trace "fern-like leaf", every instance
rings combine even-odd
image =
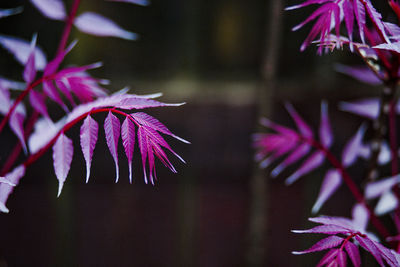
[[[116,173],[116,182],[118,182],[119,176],[118,155],[118,143],[120,135],[120,122],[118,118],[110,112],[109,113],[104,122],[104,126],[105,134],[106,139],[109,150],[113,158],[115,163]]]
[[[92,158],[94,149],[96,145],[98,137],[98,124],[89,114],[84,121],[80,129],[80,141],[82,152],[83,153],[86,164],[86,184],[89,180],[90,172]]]
[[[68,174],[72,160],[73,156],[73,144],[71,140],[62,133],[58,138],[56,142],[53,147],[53,154],[54,168],[56,176],[59,182],[58,194],[56,195],[59,197],[61,193],[63,186]]]

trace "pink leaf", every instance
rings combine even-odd
[[[121,130],[121,135],[124,148],[126,156],[127,156],[129,167],[129,180],[131,184],[132,182],[132,163],[133,155],[135,140],[135,128],[134,124],[131,120],[130,118],[126,117],[122,125]]]
[[[0,177],[0,183],[4,183],[9,185],[12,186],[17,186],[15,184],[9,181],[9,180],[4,177]]]
[[[108,0],[106,1],[115,2],[123,2],[128,3],[135,4],[143,6],[145,6],[149,5],[149,1],[147,0]]]
[[[108,147],[111,154],[113,158],[115,163],[116,173],[116,182],[118,182],[119,177],[118,156],[118,143],[120,135],[120,123],[119,119],[110,112],[109,113],[105,120],[104,125],[105,134]]]
[[[13,54],[17,61],[23,65],[27,63],[29,56],[31,53],[31,46],[30,42],[28,42],[19,38],[0,35],[0,45],[2,46],[12,54]],[[35,50],[35,65],[37,70],[43,70],[46,65],[46,57],[42,50],[36,47]]]
[[[147,126],[164,134],[170,135],[176,139],[181,141],[185,143],[189,143],[189,142],[175,135],[163,124],[155,118],[145,113],[142,112],[132,113],[131,115],[136,121],[142,125],[143,125]]]
[[[366,24],[365,17],[365,12],[364,7],[360,0],[353,0],[353,9],[358,26],[359,29],[359,33],[362,43],[365,43],[364,34],[364,25]]]
[[[67,112],[68,112],[68,108],[67,107],[63,102],[56,88],[53,84],[52,81],[44,81],[43,84],[43,90],[46,95],[51,99],[58,104]]]
[[[324,100],[321,104],[321,118],[319,131],[319,135],[322,146],[323,145],[327,148],[329,148],[332,144],[333,140],[333,136],[328,113],[328,108],[327,104]]]
[[[375,46],[372,48],[379,49],[393,51],[393,52],[400,53],[400,41],[392,43],[383,43]]]
[[[33,81],[36,75],[35,58],[35,49],[37,37],[37,35],[34,35],[33,39],[32,37],[31,48],[31,49],[27,62],[26,62],[23,74],[23,77],[26,83],[29,84]]]
[[[315,152],[302,164],[298,170],[294,172],[291,176],[286,179],[285,184],[290,185],[302,176],[310,172],[321,165],[324,162],[325,156],[323,152],[319,151]]]
[[[386,34],[385,28],[383,23],[382,21],[382,17],[380,13],[376,11],[376,10],[373,6],[370,1],[365,1],[364,4],[366,10],[369,16],[375,27],[379,33],[383,38],[386,43],[391,43],[388,36]]]
[[[361,125],[356,134],[348,141],[343,150],[342,155],[342,164],[346,167],[350,166],[351,165],[355,162],[359,155],[361,148],[362,150],[363,144],[362,142],[366,128],[364,123],[363,125]]]
[[[19,140],[23,148],[25,153],[27,153],[26,143],[25,140],[23,123],[24,121],[24,116],[23,114],[16,111],[14,111],[11,115],[9,121],[9,123],[10,127],[15,134]]]
[[[46,17],[50,19],[57,20],[64,20],[66,17],[66,13],[64,4],[62,0],[31,0],[32,4]]]
[[[55,73],[59,67],[59,66],[64,59],[67,54],[72,50],[75,45],[76,45],[77,41],[73,41],[65,50],[60,53],[58,53],[54,59],[47,64],[44,70],[44,76],[49,76]]]
[[[50,118],[48,114],[47,108],[45,103],[45,99],[43,95],[35,90],[31,90],[29,94],[29,99],[31,104],[33,108],[43,116],[46,118]]]
[[[173,104],[167,103],[163,103],[155,100],[134,96],[125,96],[121,101],[116,107],[123,109],[131,110],[132,109],[141,109],[154,107],[173,106],[180,106],[184,104],[184,103]]]
[[[345,246],[344,247],[346,251],[354,266],[355,267],[360,267],[361,265],[361,261],[359,251],[357,246],[351,242],[346,242]]]
[[[378,249],[372,241],[368,238],[364,238],[360,236],[355,236],[355,239],[359,242],[360,246],[372,254],[379,264],[380,266],[384,266],[384,263],[383,263],[381,254]]]
[[[94,149],[96,145],[98,137],[98,124],[89,114],[84,121],[80,129],[80,141],[82,152],[84,156],[86,164],[86,183],[88,183],[90,174],[91,163]]]
[[[141,154],[142,160],[142,166],[144,174],[144,178],[146,185],[148,182],[146,171],[146,166],[148,151],[148,147],[146,134],[145,134],[143,126],[139,126],[141,127],[138,127],[138,142]]]
[[[321,186],[319,194],[317,200],[314,205],[312,209],[312,213],[317,213],[325,202],[333,195],[342,183],[342,177],[339,171],[335,169],[330,169],[326,174]]]
[[[337,255],[336,260],[338,264],[339,267],[346,267],[347,265],[347,259],[346,254],[343,250],[339,250],[338,254]]]
[[[368,183],[365,188],[365,196],[367,199],[371,199],[376,198],[380,196],[391,189],[396,184],[400,183],[400,176],[398,175],[392,177],[384,179],[378,180],[380,181],[372,182]]]
[[[310,127],[305,122],[293,107],[290,103],[286,103],[285,106],[292,118],[295,122],[299,130],[303,136],[307,138],[311,138],[313,137],[313,133]]]
[[[343,241],[344,239],[337,236],[330,236],[321,240],[315,244],[310,248],[306,250],[302,251],[297,251],[291,252],[296,255],[297,255],[309,253],[319,251],[328,249],[339,246]]]
[[[331,0],[309,0],[307,1],[306,1],[302,3],[297,5],[291,6],[285,8],[286,11],[291,10],[292,10],[304,7],[309,5],[316,4],[321,4],[329,1]]]
[[[352,36],[353,32],[354,20],[353,7],[351,1],[344,1],[343,6],[343,10],[344,18],[349,39],[352,44]]]
[[[330,2],[326,4],[321,6],[314,11],[306,20],[292,28],[292,31],[295,31],[301,28],[305,25],[311,21],[315,19],[321,15],[326,14],[326,13],[331,11],[332,9],[336,4]]]
[[[74,22],[75,26],[81,31],[90,34],[98,36],[104,36],[117,37],[129,40],[133,40],[137,39],[137,34],[127,31],[123,29],[111,20],[100,15],[92,12],[85,12],[77,17]]]
[[[319,225],[313,228],[306,230],[292,230],[293,233],[301,233],[299,234],[306,233],[318,233],[334,235],[339,233],[344,234],[349,232],[349,229],[344,228],[340,226],[335,225],[331,225],[327,224],[328,225]]]
[[[310,146],[308,143],[305,143],[297,147],[289,156],[287,156],[285,160],[272,170],[271,174],[274,178],[275,177],[281,173],[285,168],[292,164],[293,164],[299,160],[308,153],[311,147]]]
[[[353,222],[349,219],[341,217],[325,216],[321,216],[319,217],[309,218],[309,222],[310,221],[317,223],[331,225],[336,225],[341,227],[346,228],[350,230],[353,229]]]
[[[63,186],[69,171],[73,156],[73,144],[71,140],[62,133],[58,138],[56,142],[53,147],[53,154],[54,168],[56,176],[59,182],[59,185],[57,197],[59,197],[61,193]]]
[[[327,252],[317,265],[316,267],[321,267],[330,263],[334,262],[335,258],[336,258],[339,251],[339,249],[331,249],[331,250]]]
[[[5,175],[5,179],[7,179],[10,183],[14,184],[14,186],[8,185],[10,184],[2,183],[0,185],[0,211],[6,213],[10,212],[9,211],[8,209],[5,205],[7,200],[9,196],[13,191],[15,186],[18,185],[20,179],[24,176],[25,172],[25,166],[21,165],[15,168],[9,173]]]
[[[73,98],[71,93],[70,92],[70,88],[66,85],[69,85],[67,80],[66,79],[60,80],[56,79],[55,82],[55,83],[58,88],[70,102],[73,106],[76,106],[76,104]]]
[[[394,253],[396,253],[394,250],[392,254],[392,251],[384,246],[378,242],[374,242],[374,244],[379,251],[382,257],[388,264],[389,265],[393,267],[398,267],[399,265],[395,256]]]

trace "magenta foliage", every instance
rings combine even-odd
[[[54,171],[59,182],[58,197],[61,192],[68,175],[73,157],[74,143],[66,135],[67,131],[83,120],[80,130],[80,144],[86,164],[86,182],[89,181],[91,165],[98,136],[99,125],[93,117],[96,113],[109,113],[104,122],[105,139],[116,166],[116,182],[119,177],[118,154],[118,146],[120,135],[129,166],[129,180],[132,181],[132,165],[136,140],[137,136],[142,158],[146,184],[148,175],[153,185],[155,178],[155,157],[159,158],[162,163],[176,173],[164,150],[168,150],[184,162],[182,158],[176,154],[160,134],[165,134],[186,143],[187,141],[175,135],[163,124],[148,114],[141,112],[129,114],[124,111],[139,110],[150,108],[183,105],[165,103],[151,99],[162,95],[158,94],[140,96],[128,93],[128,90],[121,90],[110,96],[102,86],[109,84],[108,80],[94,78],[88,73],[91,69],[102,67],[102,62],[80,66],[64,66],[64,60],[76,45],[76,40],[67,45],[72,25],[83,32],[98,36],[109,36],[132,40],[137,38],[136,34],[125,30],[111,20],[93,12],[78,13],[80,1],[74,0],[68,14],[63,0],[31,0],[30,2],[48,19],[64,21],[65,26],[56,55],[47,63],[45,53],[37,46],[38,36],[34,34],[31,43],[15,37],[0,35],[0,45],[13,55],[24,67],[22,77],[25,83],[0,78],[0,113],[5,116],[0,122],[0,133],[7,123],[24,148],[27,157],[21,165],[15,165],[18,154],[14,155],[8,159],[2,171],[8,173],[0,177],[0,211],[7,212],[6,202],[13,189],[24,175],[27,168],[51,148],[53,149],[53,159]],[[48,106],[47,98],[56,103],[64,110],[65,114],[62,118],[55,119]],[[21,8],[4,10],[0,8],[0,18],[23,12]],[[147,0],[109,0],[115,2],[123,2],[142,5],[148,5]],[[30,118],[24,105],[28,105],[22,101],[29,95],[29,103],[34,112]],[[10,89],[22,90],[16,99],[11,98]],[[124,116],[122,128],[118,116]],[[33,134],[29,129],[29,125],[34,125]],[[19,153],[17,145],[13,153]]]

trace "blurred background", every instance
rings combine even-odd
[[[124,28],[139,34],[141,39],[133,42],[119,39],[90,36],[73,29],[71,40],[78,39],[78,44],[67,57],[65,64],[82,65],[102,61],[105,67],[90,72],[95,76],[111,80],[110,92],[129,86],[132,93],[143,94],[163,92],[162,102],[187,102],[183,107],[160,108],[147,111],[169,127],[175,134],[191,141],[191,146],[166,137],[170,145],[187,161],[186,166],[170,155],[179,174],[172,174],[157,162],[158,181],[155,186],[145,185],[137,149],[135,154],[133,186],[129,184],[127,163],[120,143],[120,183],[114,184],[114,164],[106,146],[102,129],[94,154],[90,182],[85,184],[85,167],[79,144],[79,126],[67,133],[75,142],[74,159],[62,195],[56,199],[57,185],[50,152],[31,167],[7,202],[11,214],[0,214],[0,266],[309,266],[316,263],[321,255],[294,256],[289,252],[306,248],[319,238],[295,235],[289,230],[310,227],[311,208],[317,196],[324,170],[316,170],[290,187],[284,185],[284,180],[295,168],[290,168],[274,181],[268,177],[269,170],[259,170],[253,159],[252,133],[262,130],[258,125],[259,117],[266,116],[285,125],[294,126],[281,104],[289,100],[313,127],[318,127],[320,100],[327,99],[330,104],[330,113],[336,138],[333,151],[339,155],[343,144],[361,124],[360,118],[336,110],[338,101],[378,95],[378,90],[359,83],[334,71],[334,63],[362,64],[346,49],[318,57],[314,46],[300,54],[299,48],[310,27],[294,32],[289,29],[306,18],[312,9],[284,12],[283,8],[301,1],[259,0],[244,1],[234,0],[154,0],[146,7],[96,0],[83,0],[79,12],[91,11],[106,15]],[[54,56],[64,23],[45,19],[27,0],[6,1],[2,0],[0,9],[24,5],[24,13],[0,20],[0,33],[30,39],[34,32],[38,32],[38,44],[46,51],[48,60]],[[346,188],[342,188],[322,209],[321,214],[349,216],[353,200]],[[21,81],[22,68],[7,51],[0,49],[0,76]],[[2,135],[0,159],[4,161],[17,139],[10,133],[5,131]],[[53,105],[53,115],[62,117],[62,111]],[[105,116],[97,115],[95,119],[101,123]],[[69,8],[72,1],[64,1]],[[349,170],[357,175],[359,170]]]

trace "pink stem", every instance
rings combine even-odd
[[[390,233],[382,223],[375,215],[372,209],[366,202],[363,195],[342,164],[336,158],[327,148],[317,141],[313,139],[307,139],[301,138],[317,149],[323,152],[334,168],[335,167],[341,174],[343,180],[356,200],[358,202],[364,206],[368,210],[371,222],[379,233],[385,238],[389,237]]]
[[[71,30],[76,14],[80,4],[80,0],[74,0],[71,9],[69,16],[67,18],[66,23],[57,51],[57,55],[63,52],[66,46]]]

